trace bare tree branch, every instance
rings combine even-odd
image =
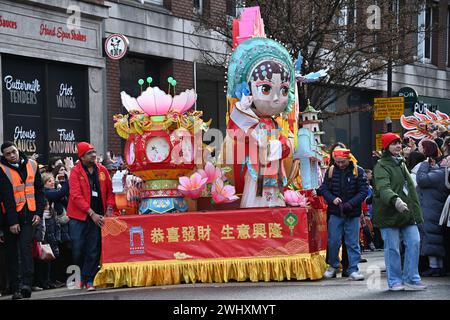
[[[380,10],[381,27],[377,30],[372,27],[373,14],[367,12],[367,8],[374,4],[374,0],[312,0],[246,0],[246,7],[260,6],[262,17],[264,21],[266,34],[284,44],[295,59],[300,51],[303,56],[302,74],[306,74],[326,67],[330,67],[327,77],[319,83],[300,87],[300,96],[305,100],[309,98],[317,110],[324,110],[338,99],[374,76],[382,74],[386,71],[390,59],[394,67],[413,62],[417,52],[417,42],[407,40],[416,36],[418,32],[423,32],[417,24],[417,17],[422,8],[423,0],[380,0],[376,2]],[[228,38],[227,44],[231,49],[231,18],[203,17],[201,21],[201,28],[213,30]],[[222,69],[225,65],[224,59],[218,59],[205,52],[205,61],[212,65],[218,64]],[[398,7],[393,4],[400,2]],[[337,90],[330,90],[331,86]]]

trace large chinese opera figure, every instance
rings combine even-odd
[[[287,182],[283,161],[289,154],[291,149],[287,137],[286,131],[281,128],[275,119],[280,116],[285,119],[295,99],[294,92],[295,79],[293,62],[287,50],[280,44],[273,40],[265,38],[252,38],[240,44],[233,53],[229,62],[227,98],[232,108],[229,118],[227,143],[234,143],[233,156],[234,181],[238,193],[243,191],[241,207],[263,207],[286,206],[281,194]]]

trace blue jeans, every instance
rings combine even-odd
[[[393,228],[384,228],[380,229],[384,242],[384,252],[387,276],[388,286],[391,287],[396,284],[413,283],[419,282],[421,279],[419,275],[418,268],[420,249],[420,237],[417,225],[408,225],[408,226]],[[400,250],[400,241],[401,237],[405,247],[405,253],[403,271],[402,273]]]
[[[358,266],[360,259],[359,234],[360,220],[359,216],[354,218],[345,218],[334,215],[330,215],[328,223],[328,241],[329,263],[332,267],[336,269],[340,267],[339,254],[339,249],[341,245],[342,235],[344,234],[345,243],[347,250],[349,262],[348,273],[350,274],[354,272],[359,271]]]
[[[72,242],[72,247],[73,263],[81,268],[81,281],[85,282],[85,283],[93,281],[98,270],[100,261],[101,247],[101,232],[99,227],[88,217],[86,221],[82,221],[74,219],[70,219],[69,224],[69,232]]]

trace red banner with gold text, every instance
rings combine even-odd
[[[125,216],[110,218],[105,218],[105,225],[102,229],[102,263],[162,260],[205,259],[216,258],[281,256],[315,252],[326,249],[327,236],[326,231],[326,211],[321,209],[289,208],[263,208],[261,209],[242,209],[234,211],[189,212],[176,214]]]

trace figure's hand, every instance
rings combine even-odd
[[[65,166],[68,167],[73,167],[74,163],[73,165],[73,157],[65,157],[64,160]]]
[[[404,202],[399,198],[397,198],[395,205],[397,211],[398,211],[402,213],[410,211],[409,210],[407,204]]]
[[[353,208],[351,204],[347,202],[343,203],[342,207],[344,212],[349,213],[347,212],[351,212]]]
[[[16,235],[20,233],[20,225],[18,224],[16,224],[10,227],[10,231],[12,234],[16,234]]]
[[[95,224],[101,228],[104,225],[103,216],[99,215],[100,214],[92,213],[94,214],[90,215],[91,218]]]
[[[445,157],[441,162],[440,165],[442,167],[449,167],[450,165],[450,156]]]
[[[240,102],[242,109],[247,109],[251,107],[253,101],[253,97],[252,96],[248,96],[242,95]]]
[[[431,166],[435,166],[436,164],[436,160],[430,157],[429,156],[428,161],[430,165]]]
[[[56,176],[56,180],[59,182],[64,182],[65,180],[65,174],[59,174]]]
[[[32,221],[32,225],[33,227],[38,225],[39,224],[41,220],[40,216],[36,215],[34,215]]]
[[[333,204],[337,206],[338,205],[343,202],[342,201],[338,196],[337,199],[336,197],[333,201]]]
[[[110,206],[108,206],[106,213],[106,217],[113,217],[113,208]]]

